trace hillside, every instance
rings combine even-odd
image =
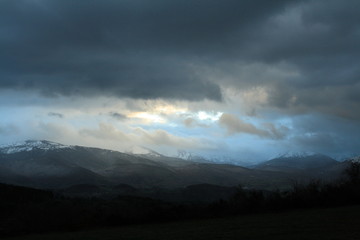
[[[266,189],[282,189],[289,188],[294,181],[307,181],[314,178],[325,179],[337,179],[346,164],[342,164],[324,155],[314,155],[302,157],[279,157],[258,165],[252,169],[230,164],[218,164],[203,161],[199,162],[164,156],[154,152],[147,154],[134,154],[96,148],[63,145],[55,142],[30,140],[22,142],[0,147],[0,182],[39,188],[66,189],[75,185],[89,185],[96,186],[89,192],[97,192],[93,190],[98,188],[100,192],[107,192],[115,186],[122,184],[128,185],[139,189],[150,188],[180,188],[197,184],[207,184],[231,187],[240,185],[247,188]]]
[[[291,174],[294,178],[301,179],[311,178],[312,179],[321,179],[326,181],[330,181],[335,180],[339,177],[347,165],[342,162],[339,162],[332,158],[328,156],[321,154],[285,154],[280,156],[264,162],[254,166],[254,169],[266,171],[286,173]]]
[[[283,174],[254,170],[238,166],[225,164],[201,163],[157,155],[140,155],[123,153],[115,151],[87,147],[63,145],[47,141],[26,141],[26,142],[0,147],[0,154],[0,181],[7,183],[42,188],[66,188],[72,185],[84,184],[101,185],[110,185],[127,184],[139,188],[150,188],[154,187],[169,188],[182,187],[195,184],[212,184],[226,186],[236,186],[240,184],[253,188],[270,188],[279,183],[286,184],[287,176]]]

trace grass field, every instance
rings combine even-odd
[[[12,238],[14,240],[33,240],[37,239],[48,240],[78,240],[82,239],[91,240],[99,239],[104,240],[113,240],[117,239],[126,240],[160,240],[197,239],[201,240],[222,239],[244,239],[248,240],[255,239],[284,239],[288,240],[292,239],[311,240],[327,239],[328,240],[360,239],[360,206],[351,206],[349,207],[343,207],[327,209],[321,209],[299,210],[282,213],[272,213],[251,215],[227,218],[211,219],[157,224],[139,225],[90,230],[86,231],[23,236]]]

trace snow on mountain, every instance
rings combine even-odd
[[[291,151],[284,153],[280,154],[274,158],[303,158],[311,156],[316,155],[316,154],[317,153],[304,151],[300,152],[292,152]]]
[[[355,156],[349,159],[348,160],[352,162],[359,163],[360,163],[360,156]]]
[[[22,152],[28,152],[36,149],[41,150],[47,151],[48,150],[62,149],[67,148],[72,148],[72,146],[65,145],[49,141],[43,140],[28,140],[21,142],[17,142],[9,144],[0,145],[0,153],[7,154],[12,154]]]
[[[142,146],[132,146],[132,147],[128,149],[125,153],[130,154],[137,155],[141,155],[155,157],[163,157],[163,155],[149,148]]]
[[[212,161],[210,161],[206,158],[200,155],[195,154],[190,152],[188,152],[184,150],[178,150],[177,158],[179,158],[183,160],[195,162],[205,163],[209,163]]]

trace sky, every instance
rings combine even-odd
[[[0,144],[31,139],[44,139],[62,143],[105,148],[122,151],[138,151],[144,146],[172,157],[183,151],[210,158],[237,161],[261,161],[286,152],[310,152],[327,154],[337,158],[360,153],[360,1],[356,0],[285,0],[103,0],[76,1],[70,0],[0,0]]]

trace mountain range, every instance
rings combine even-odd
[[[90,191],[95,191],[99,189],[118,189],[118,191],[131,191],[135,189],[158,188],[167,189],[184,188],[191,185],[200,185],[204,186],[213,185],[231,187],[240,185],[247,188],[266,189],[281,189],[289,187],[296,181],[306,181],[310,179],[318,179],[329,181],[340,177],[342,172],[347,165],[347,161],[339,162],[327,156],[318,154],[306,155],[284,155],[261,163],[250,168],[228,164],[219,164],[201,161],[186,160],[175,157],[169,157],[153,152],[138,154],[126,153],[96,148],[77,146],[70,146],[43,140],[29,140],[24,142],[0,146],[0,182],[17,185],[48,189],[69,189],[73,192],[80,189]]]

